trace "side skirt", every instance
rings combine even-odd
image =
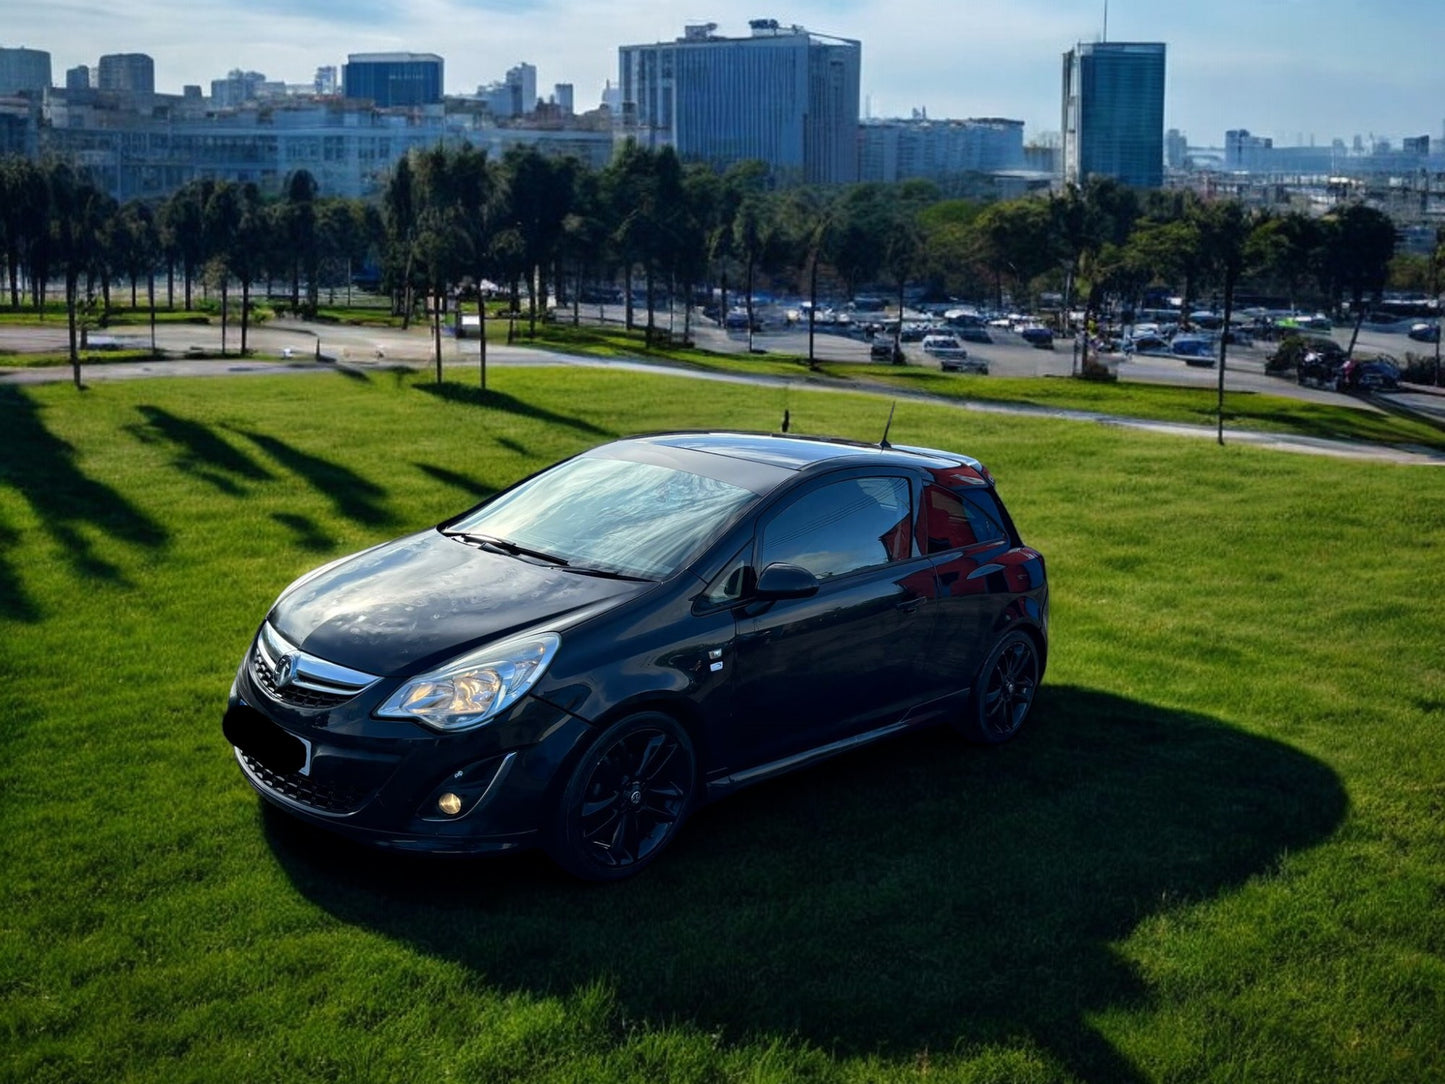
[[[915,707],[902,719],[872,730],[713,779],[706,782],[706,800],[710,801],[750,785],[774,778],[910,730],[938,721],[960,707],[972,690],[966,689],[958,693]]]

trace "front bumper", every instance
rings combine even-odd
[[[223,728],[244,778],[268,803],[305,822],[377,847],[443,854],[499,853],[534,846],[550,821],[559,780],[593,730],[588,723],[544,701],[527,696],[497,718],[471,731],[442,735],[412,722],[371,719],[370,708],[388,693],[380,686],[345,704],[322,709],[296,708],[269,696],[244,665],[229,700]],[[437,804],[444,793],[458,796],[462,807],[452,816]]]

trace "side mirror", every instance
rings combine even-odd
[[[762,600],[775,600],[811,597],[819,591],[819,581],[813,573],[799,566],[785,563],[775,563],[766,567],[759,576],[753,593],[755,598]]]

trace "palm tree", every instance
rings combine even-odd
[[[807,363],[810,369],[816,369],[815,332],[820,265],[833,243],[835,229],[840,210],[837,195],[816,187],[795,190],[782,208],[788,230],[797,240],[797,249],[802,258],[802,265],[806,270],[809,286],[808,353]]]
[[[192,308],[192,287],[194,279],[205,259],[204,209],[215,186],[215,181],[203,179],[189,182],[173,193],[163,206],[160,217],[167,249],[180,265],[183,279],[183,307],[188,313]]]
[[[319,258],[317,234],[316,202],[318,194],[318,182],[309,171],[302,169],[291,173],[285,181],[283,202],[285,229],[291,257],[291,305],[293,312],[301,312],[300,284],[304,274],[307,286],[306,311],[314,313],[317,301],[317,274]]]
[[[226,357],[227,330],[229,323],[229,288],[238,254],[238,237],[242,215],[240,192],[236,185],[224,180],[216,183],[204,208],[203,227],[205,239],[207,276],[219,286],[221,297],[221,356]]]
[[[501,165],[503,220],[517,230],[523,244],[526,282],[529,299],[529,334],[534,335],[538,310],[546,307],[548,294],[547,275],[554,269],[567,217],[575,199],[576,177],[581,165],[574,159],[554,159],[546,157],[534,147],[512,147],[503,157]]]
[[[386,248],[387,258],[384,264],[384,280],[393,300],[393,311],[402,314],[403,329],[408,328],[413,308],[413,272],[419,203],[419,193],[409,154],[399,161],[389,177],[382,196],[383,214],[387,240]]]
[[[1367,294],[1377,300],[1384,288],[1397,241],[1395,226],[1386,214],[1357,202],[1326,216],[1322,223],[1324,231],[1324,264],[1335,297],[1348,292],[1354,323],[1347,356],[1352,355],[1366,311],[1364,300]]]
[[[55,244],[55,254],[64,271],[66,304],[69,336],[69,352],[76,388],[82,388],[79,350],[78,319],[79,276],[94,268],[99,257],[99,237],[108,209],[109,197],[79,175],[67,162],[55,162],[47,169],[52,213],[50,232]]]
[[[1217,405],[1218,443],[1223,445],[1224,385],[1235,287],[1244,269],[1246,259],[1251,250],[1248,242],[1254,223],[1237,201],[1229,200],[1206,204],[1199,209],[1196,216],[1206,272],[1214,276],[1223,286],[1223,332],[1220,338]]]
[[[787,222],[785,217],[789,211],[775,199],[760,192],[748,195],[742,201],[733,220],[733,245],[741,255],[744,269],[745,304],[749,352],[753,350],[753,337],[755,324],[754,301],[756,275],[759,270],[771,270],[777,265],[788,246]],[[810,309],[809,338],[809,365],[813,365],[813,313]],[[812,308],[816,310],[816,261],[814,262]],[[802,191],[811,194],[819,190],[808,189]],[[800,202],[810,197],[799,195]],[[728,313],[722,312],[724,324]]]
[[[8,278],[11,308],[18,311],[21,306],[21,270],[26,270],[33,283],[35,269],[29,262],[39,235],[47,233],[49,195],[46,177],[40,166],[26,158],[15,155],[0,160],[0,236],[3,240],[4,262]]]

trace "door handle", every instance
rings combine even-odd
[[[906,614],[914,614],[923,604],[925,599],[920,596],[897,603],[896,608]]]

